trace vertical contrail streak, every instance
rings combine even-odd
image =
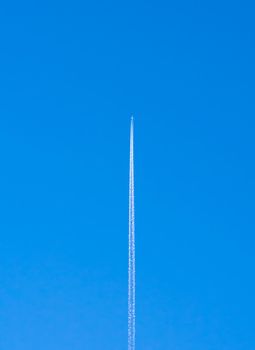
[[[135,350],[135,220],[134,197],[134,122],[132,116],[131,120],[130,137],[130,157],[129,180],[129,237],[128,241],[129,245],[128,250],[128,350]]]

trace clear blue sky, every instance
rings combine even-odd
[[[131,113],[135,118],[137,277],[137,350],[254,350],[255,283],[254,279],[255,259],[255,165],[254,161],[255,133],[255,46],[254,1],[248,1],[78,1],[3,1],[0,6],[0,165],[0,350],[127,350],[127,269],[129,124]]]

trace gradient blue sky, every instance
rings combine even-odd
[[[255,66],[255,6],[253,1],[76,1],[7,1],[0,4],[0,155],[0,350],[127,350],[127,267],[129,122],[131,113],[135,118],[137,277],[137,350],[254,350],[255,283],[254,279],[255,259],[255,165],[254,161],[255,141]]]

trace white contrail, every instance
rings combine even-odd
[[[128,266],[128,350],[135,350],[135,225],[134,194],[134,122],[132,116],[131,120],[130,137],[130,158],[129,181],[129,235]]]

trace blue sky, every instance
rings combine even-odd
[[[137,349],[146,350],[255,350],[254,322],[255,211],[254,118],[255,45],[254,3],[250,1],[101,1],[54,1],[11,1],[0,5],[1,46],[0,51],[0,146],[1,150],[0,183],[0,349],[5,350],[116,350],[127,349],[127,271],[129,122],[132,113],[135,119],[135,158],[137,266]]]

